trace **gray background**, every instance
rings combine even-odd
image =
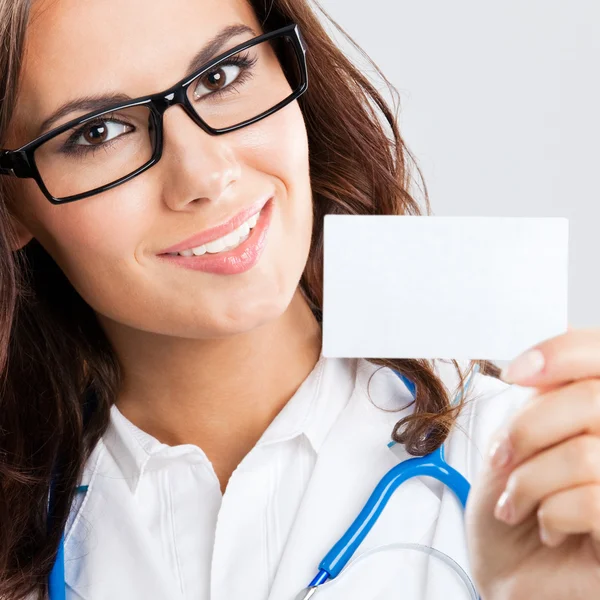
[[[364,2],[349,0],[321,0],[320,4],[374,60],[400,92],[401,103],[399,120],[403,136],[423,171],[435,215],[534,216],[562,216],[570,219],[569,321],[572,327],[600,327],[600,270],[597,263],[600,252],[600,32],[600,2],[596,0],[455,0],[371,0]],[[336,35],[337,39],[355,59],[358,55]]]

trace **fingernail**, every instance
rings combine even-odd
[[[495,441],[490,451],[490,458],[492,467],[500,469],[508,466],[512,458],[512,447],[509,439],[506,434]]]
[[[549,547],[556,547],[562,543],[566,539],[567,535],[557,532],[552,534],[544,527],[540,525],[539,530],[540,539],[543,544]]]
[[[500,497],[495,507],[494,516],[498,519],[507,523],[508,524],[512,524],[514,517],[514,509],[512,500],[508,491],[506,489]]]
[[[540,525],[539,527],[539,531],[540,539],[543,544],[547,546],[551,546],[551,541],[549,533],[544,527]]]
[[[543,353],[539,350],[533,349],[527,351],[516,358],[506,367],[502,370],[501,377],[506,383],[517,383],[528,379],[540,373],[544,367],[545,363],[545,359]]]

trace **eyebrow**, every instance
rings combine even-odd
[[[79,110],[90,112],[107,108],[116,104],[134,99],[123,92],[98,95],[89,95],[72,100],[62,105],[40,124],[34,137],[38,137],[50,129],[60,119],[72,112]],[[222,30],[201,49],[189,62],[184,78],[188,77],[217,55],[219,51],[231,38],[244,34],[250,34],[255,38],[258,34],[247,25],[237,24],[228,26]]]

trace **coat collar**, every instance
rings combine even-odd
[[[338,374],[344,359],[325,358],[322,354],[311,372],[266,430],[258,442],[256,446],[267,445],[287,440],[304,434],[315,452],[318,453],[327,434],[342,408],[341,401],[347,401],[338,394],[328,399],[323,391],[324,386],[330,385],[332,371]],[[170,446],[161,442],[132,423],[113,405],[110,410],[110,420],[106,431],[103,436],[103,443],[128,484],[132,493],[136,493],[140,481],[148,470],[153,470],[167,464],[172,460],[179,460],[185,454],[197,454],[200,460],[208,460],[200,449],[192,444],[185,444]],[[349,363],[344,368],[351,368]]]

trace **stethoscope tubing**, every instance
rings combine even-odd
[[[414,477],[427,476],[437,479],[452,490],[465,509],[470,487],[468,481],[457,471],[446,463],[443,454],[443,446],[426,456],[409,459],[395,466],[386,473],[374,490],[361,511],[344,534],[323,559],[319,565],[319,572],[308,587],[319,585],[330,578],[335,578],[348,562],[374,525],[392,496],[399,486],[406,481]]]
[[[64,534],[63,534],[60,541],[58,551],[54,565],[49,577],[49,596],[50,600],[66,600],[65,566],[64,545]]]

